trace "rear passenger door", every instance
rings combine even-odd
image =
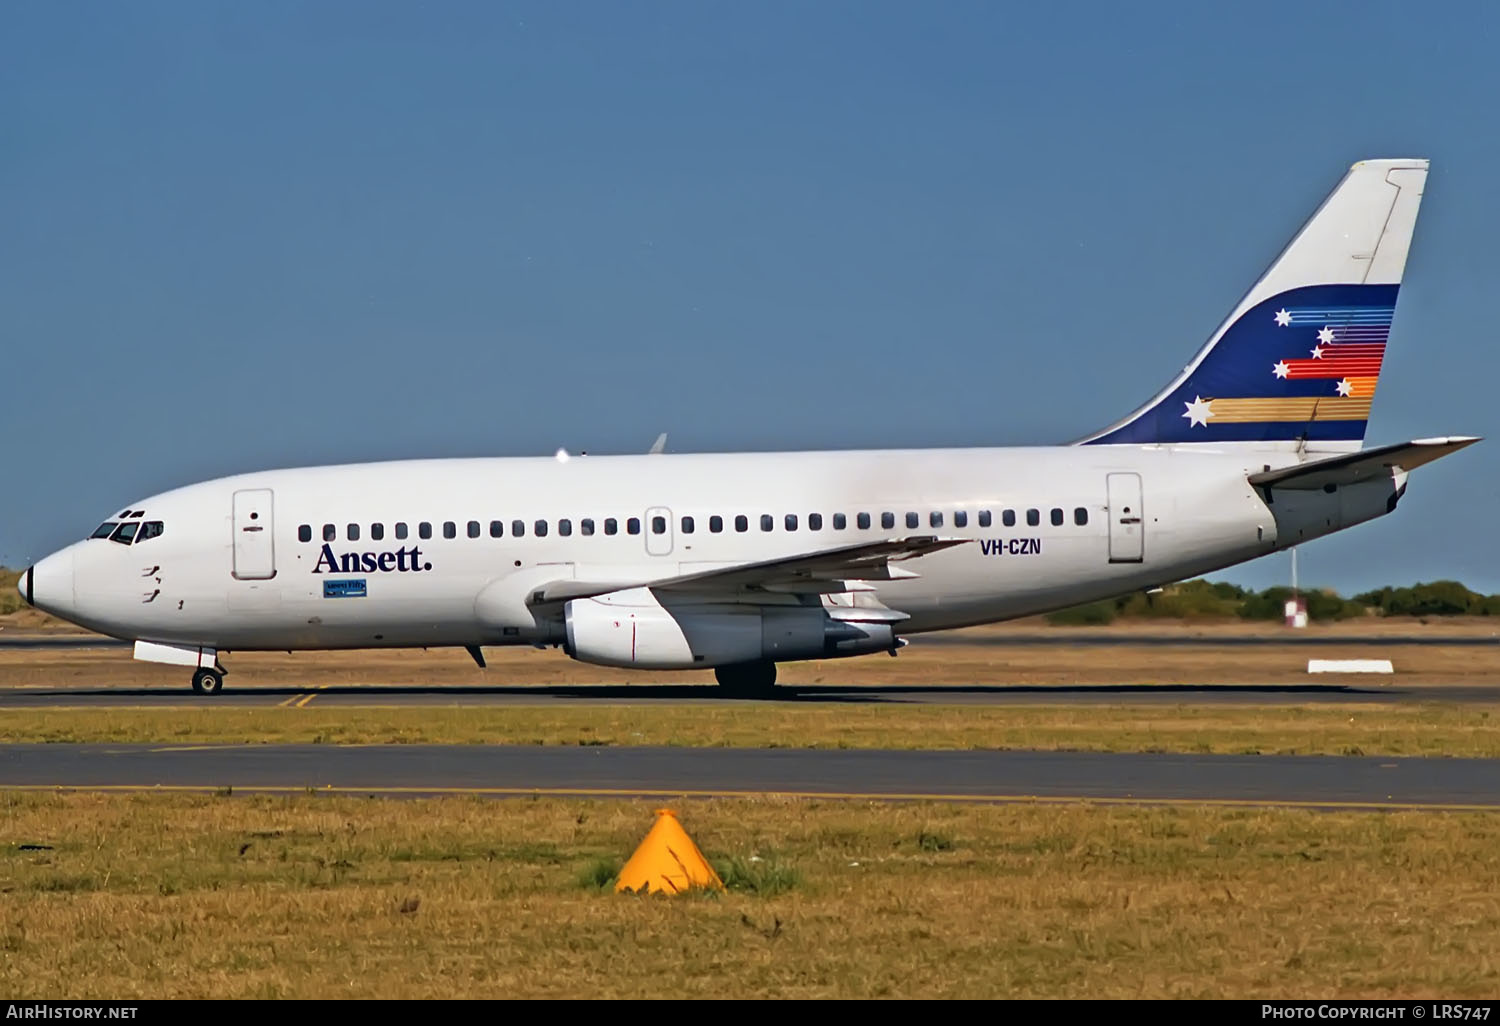
[[[1109,562],[1114,563],[1143,563],[1144,541],[1143,493],[1140,473],[1118,472],[1107,474],[1109,530]]]

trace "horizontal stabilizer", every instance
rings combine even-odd
[[[1351,485],[1365,480],[1390,476],[1394,472],[1406,472],[1480,441],[1478,437],[1456,436],[1452,437],[1414,440],[1252,474],[1248,478],[1252,485],[1302,489],[1315,489],[1330,485]]]

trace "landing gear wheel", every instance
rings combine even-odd
[[[192,679],[193,690],[198,694],[213,695],[217,694],[221,691],[223,683],[223,675],[214,669],[202,668],[195,672]]]
[[[716,680],[723,691],[732,697],[765,698],[773,696],[776,679],[776,664],[771,660],[722,666],[715,669]]]

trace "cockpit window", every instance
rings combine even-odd
[[[148,521],[141,523],[139,531],[135,540],[137,544],[159,536],[164,533],[164,524],[160,521]]]
[[[107,538],[113,532],[117,525],[115,521],[106,521],[90,536],[93,539]]]
[[[133,521],[120,524],[111,536],[111,540],[123,544],[130,545],[140,525],[139,523]]]

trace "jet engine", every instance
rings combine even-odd
[[[648,588],[633,588],[565,603],[565,652],[577,660],[598,665],[650,669],[694,669],[763,661],[785,661],[859,655],[890,650],[898,646],[890,623],[837,619],[821,606],[761,605],[670,600],[665,604]]]

